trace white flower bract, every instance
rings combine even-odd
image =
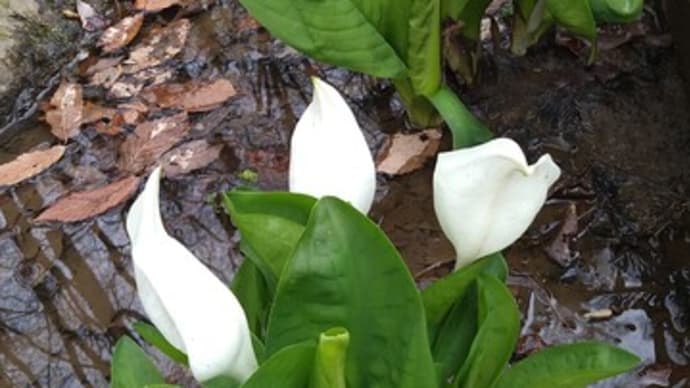
[[[329,195],[338,197],[348,202],[365,214],[370,210],[374,198],[376,182],[375,166],[364,136],[352,112],[343,98],[335,88],[317,78],[313,78],[314,92],[313,100],[309,105],[298,122],[291,139],[289,178],[289,191],[310,195],[318,198]]]
[[[151,321],[171,344],[187,354],[192,372],[197,380],[205,381],[221,375],[229,376],[240,382],[245,381],[258,366],[252,346],[248,324],[241,305],[229,289],[183,245],[166,233],[161,217],[159,200],[160,168],[157,168],[150,176],[143,191],[136,200],[129,212],[127,219],[127,228],[131,241],[135,277],[139,297]]]
[[[517,240],[527,229],[545,202],[549,187],[560,177],[560,169],[548,154],[543,156],[533,165],[529,165],[519,145],[509,138],[499,138],[475,147],[440,153],[438,157],[433,179],[434,207],[442,229],[455,248],[457,257],[456,268],[464,266],[479,258],[502,250]]]

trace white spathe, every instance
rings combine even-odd
[[[507,138],[499,138],[478,146],[440,153],[438,157],[433,177],[434,207],[442,229],[455,248],[457,257],[456,270],[480,258],[504,249],[517,240],[527,229],[545,202],[549,187],[560,177],[560,169],[548,154],[542,156],[534,165],[528,165],[524,154],[517,143]]]
[[[193,375],[200,382],[222,375],[227,375],[243,383],[258,366],[252,346],[248,324],[241,305],[229,289],[185,247],[166,233],[160,214],[159,193],[161,171],[158,167],[150,176],[143,191],[136,200],[130,210],[127,219],[127,228],[131,242],[135,276],[139,297],[151,321],[171,344],[187,354]]]
[[[313,77],[314,93],[313,99],[299,120],[292,136],[291,145],[289,175],[289,191],[310,195],[318,198],[329,195],[347,201],[363,213],[368,213],[374,199],[376,183],[376,173],[372,156],[362,132],[352,112],[346,102],[336,89],[318,78]]]

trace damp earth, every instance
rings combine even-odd
[[[598,384],[603,387],[689,386],[690,382],[690,105],[682,79],[690,65],[689,28],[665,16],[690,11],[681,3],[676,11],[650,5],[644,22],[645,32],[602,50],[596,64],[589,66],[575,48],[551,35],[522,58],[510,54],[500,36],[485,44],[477,80],[471,88],[450,72],[445,75],[478,117],[499,135],[515,138],[532,161],[549,152],[564,170],[545,207],[526,234],[505,253],[511,268],[509,283],[521,306],[522,330],[516,360],[547,345],[594,338],[612,342],[641,356],[644,364],[632,373]],[[33,222],[42,209],[70,192],[96,187],[116,177],[117,151],[124,137],[99,134],[87,127],[68,144],[63,159],[47,171],[18,185],[0,188],[0,387],[107,387],[110,355],[116,338],[131,331],[132,323],[145,318],[136,294],[124,218],[129,202],[82,223],[44,224]],[[266,190],[286,189],[290,134],[311,96],[309,76],[315,73],[336,86],[352,106],[375,154],[391,133],[414,132],[390,83],[311,61],[274,39],[252,21],[235,1],[206,2],[193,10],[177,8],[146,18],[144,25],[188,17],[193,25],[184,50],[167,64],[178,80],[228,78],[239,92],[230,101],[210,111],[193,115],[188,140],[203,139],[222,148],[218,158],[205,168],[163,181],[163,216],[169,232],[187,246],[222,279],[229,281],[242,258],[237,245],[238,235],[214,194],[247,184]],[[78,22],[63,17],[69,2],[38,2],[1,23],[14,47],[0,50],[11,65],[12,75],[3,80],[0,115],[0,164],[39,147],[58,144],[40,117],[40,107],[64,77],[74,77],[80,62],[94,50],[95,34],[83,32]],[[431,187],[433,161],[422,169],[402,176],[380,176],[376,202],[371,214],[399,249],[421,287],[451,270],[453,253],[434,216]],[[189,376],[159,355],[157,361],[172,382],[190,385]],[[107,2],[90,3],[106,17],[116,20],[126,11]],[[449,149],[449,139],[443,138],[442,148]]]

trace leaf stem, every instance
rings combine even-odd
[[[453,148],[456,149],[476,145],[489,140],[494,137],[493,133],[486,128],[466,107],[454,92],[447,86],[443,84],[436,93],[428,97],[431,102],[447,124],[453,136]]]

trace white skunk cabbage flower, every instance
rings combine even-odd
[[[376,183],[376,174],[373,159],[362,132],[352,112],[346,102],[336,89],[316,77],[312,77],[314,88],[314,97],[296,125],[291,141],[289,176],[289,191],[310,195],[317,198],[329,195],[338,197],[352,205],[365,214],[370,210],[374,198]]]
[[[249,327],[241,305],[227,286],[223,283],[187,249],[165,231],[160,212],[159,191],[161,170],[159,166],[150,176],[143,191],[136,200],[130,210],[127,219],[127,228],[130,238],[138,295],[149,318],[167,340],[174,346],[187,354],[192,373],[198,381],[205,381],[221,375],[229,376],[240,382],[245,382],[258,366],[252,346]]]
[[[433,177],[434,206],[437,217],[444,232],[456,250],[456,270],[480,258],[500,251],[516,241],[527,229],[546,200],[548,189],[560,177],[560,169],[548,154],[542,156],[534,165],[528,165],[525,156],[517,143],[507,138],[499,138],[474,147],[439,153]]]

